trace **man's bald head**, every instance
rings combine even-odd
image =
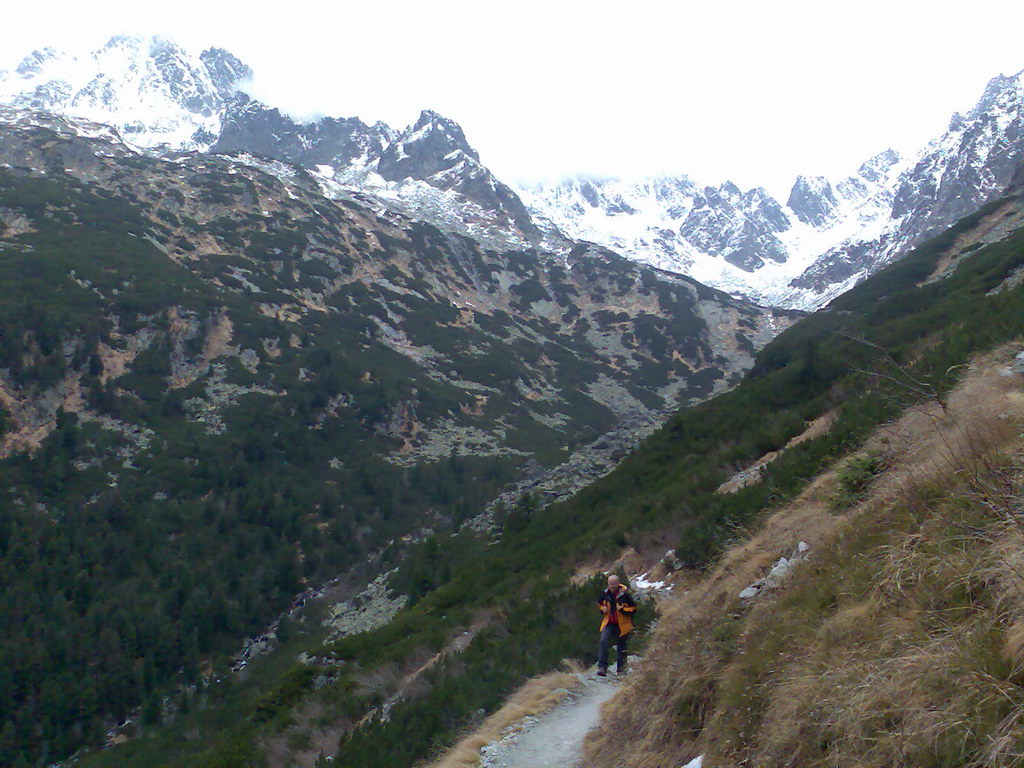
[[[618,575],[614,574],[609,575],[607,583],[609,587],[614,589],[620,585],[621,581]]]

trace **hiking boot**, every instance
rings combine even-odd
[[[617,666],[616,671],[616,675],[619,676],[624,676],[627,672],[626,668],[623,664],[622,666]]]
[[[597,674],[599,676],[603,677],[607,675],[607,669],[601,668],[602,669],[598,669]]]

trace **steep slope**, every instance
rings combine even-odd
[[[482,748],[470,738],[438,768],[484,765],[620,766],[623,751],[637,764],[716,767],[746,765],[1013,765],[1022,737],[1020,726],[1021,591],[1018,564],[1024,555],[1019,526],[1024,417],[1024,352],[1019,341],[974,360],[949,396],[919,403],[876,431],[861,450],[821,472],[794,501],[771,510],[762,524],[723,553],[719,562],[703,573],[677,573],[677,589],[661,599],[662,616],[642,660],[593,724],[589,738],[569,745],[551,728],[573,708],[573,702],[519,724],[530,736],[490,734]],[[562,755],[561,760],[519,762],[523,755]]]
[[[312,124],[299,124],[276,109],[265,106],[242,92],[237,92],[226,107],[223,124],[211,151],[221,153],[246,152],[312,168],[323,165],[341,169],[352,165],[363,166],[379,156],[394,137],[394,131],[381,122],[370,127],[357,118],[326,118]]]
[[[797,499],[773,512],[753,536],[725,552],[720,564],[686,586],[690,589],[670,601],[638,674],[628,680],[584,750],[586,766],[618,766],[613,751],[627,749],[639,763],[680,765],[701,754],[707,768],[743,765],[849,766],[898,764],[1003,766],[1018,765],[1021,741],[1021,600],[1019,564],[1024,555],[1019,526],[1024,415],[1024,355],[1018,342],[975,360],[947,399],[919,404],[874,434],[861,451],[819,475]],[[810,546],[805,559],[752,598],[748,589],[800,540]]]
[[[999,76],[990,81],[981,99],[967,115],[954,114],[946,133],[928,144],[920,153],[912,166],[900,175],[893,190],[891,221],[880,235],[860,238],[830,250],[790,284],[793,289],[835,293],[834,286],[852,284],[898,257],[909,247],[935,234],[985,203],[1002,195],[1011,185],[1014,175],[1024,162],[1024,71],[1012,77]]]
[[[311,124],[299,124],[271,108],[240,95],[229,105],[221,138],[210,149],[214,152],[240,152],[242,157],[257,154],[308,167],[318,175],[328,193],[340,197],[355,191],[373,198],[381,206],[479,240],[492,247],[527,247],[538,244],[565,249],[572,244],[557,232],[542,233],[515,192],[494,177],[482,163],[458,124],[432,111],[424,110],[416,122],[400,132],[379,123],[368,127],[356,118],[341,120],[326,118]]]

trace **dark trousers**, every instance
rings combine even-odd
[[[614,642],[617,650],[617,668],[620,673],[625,670],[627,654],[626,646],[628,635],[620,635],[619,628],[617,624],[608,624],[602,629],[600,639],[598,665],[599,670],[607,670],[610,645]]]

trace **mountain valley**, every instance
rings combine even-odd
[[[89,54],[37,50],[0,78],[0,611],[0,765],[403,768],[427,765],[483,721],[525,680],[591,656],[593,599],[606,571],[622,572],[642,598],[637,643],[671,665],[664,627],[685,627],[695,654],[741,666],[729,653],[758,633],[746,617],[770,612],[776,583],[752,611],[717,588],[723,568],[765,579],[755,562],[736,562],[736,548],[829,472],[837,494],[807,526],[836,527],[893,466],[853,459],[878,441],[875,429],[919,408],[967,429],[963,408],[947,414],[945,398],[998,346],[1000,385],[1015,402],[1024,306],[1024,74],[993,78],[979,103],[915,156],[879,152],[843,181],[800,175],[784,204],[762,189],[702,185],[687,177],[571,179],[515,187],[496,178],[456,122],[428,109],[404,130],[351,117],[300,122],[246,93],[252,70],[223,48],[193,54],[167,38],[116,37]],[[685,762],[707,749],[721,765],[742,764],[743,753],[702,735],[743,730],[724,710],[735,691],[685,689],[658,692],[655,737],[633,724],[638,753]],[[710,641],[680,618],[689,590],[709,596]],[[728,676],[721,666],[687,677],[688,687]],[[976,759],[982,741],[971,735],[955,759]],[[954,752],[915,746],[936,767]],[[1000,684],[1016,696],[1020,674],[1007,667]],[[992,614],[999,640],[1017,618]],[[1015,427],[1000,431],[1000,451],[1011,452]],[[808,766],[832,753],[801,749]]]

